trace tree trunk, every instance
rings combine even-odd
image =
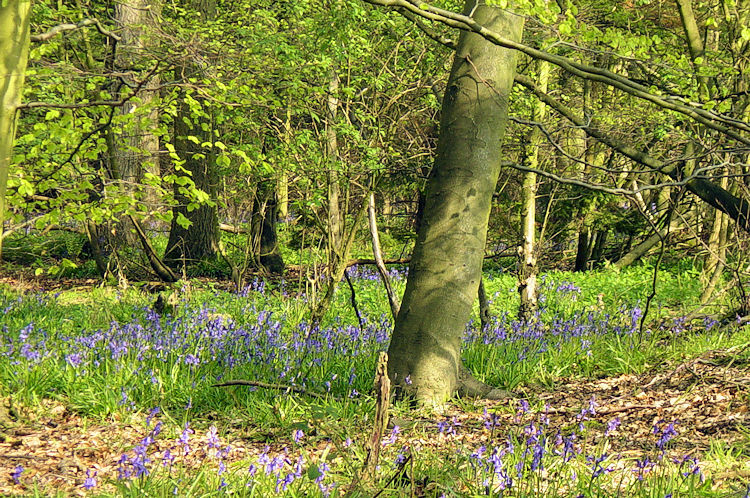
[[[518,291],[520,300],[519,309],[519,320],[528,322],[535,313],[538,307],[536,245],[536,209],[537,175],[532,172],[525,172],[523,181],[521,217],[522,235],[523,239],[519,251]],[[541,130],[533,126],[529,135],[529,143],[526,153],[526,162],[529,168],[537,169],[539,165],[539,149],[543,141]],[[547,91],[550,70],[547,62],[539,61],[537,65],[539,69],[538,84],[543,91]],[[532,121],[542,122],[546,113],[546,106],[542,101],[537,101],[533,112]]]
[[[213,142],[213,128],[205,100],[183,92],[174,123],[174,142],[176,153],[184,162],[181,167],[188,173],[196,188],[208,194],[209,203],[203,202],[189,210],[191,201],[181,185],[175,184],[175,197],[178,204],[174,207],[169,239],[164,260],[173,268],[192,262],[215,258],[217,254],[220,234],[217,210],[214,203],[218,189],[218,174],[216,169],[215,158],[211,148],[202,147],[202,143]],[[215,12],[215,3],[211,1],[195,0],[191,3],[204,18],[212,18]],[[198,66],[188,65],[182,68],[182,79],[199,76]],[[186,228],[180,224],[181,215],[191,223]]]
[[[676,0],[677,5],[686,38],[691,59],[695,65],[697,59],[703,57],[705,51],[703,41],[700,32],[692,7],[692,0]],[[695,67],[696,76],[699,89],[699,94],[703,100],[708,98],[708,89],[706,76],[699,76],[698,67]]]
[[[577,272],[585,272],[588,268],[588,262],[591,251],[591,236],[589,226],[583,226],[580,230],[578,236],[577,250],[574,271]]]
[[[484,284],[484,278],[480,278],[478,290],[479,314],[481,331],[488,329],[491,324],[491,316],[490,309],[489,300],[487,296]]]
[[[701,304],[705,304],[711,297],[724,269],[726,258],[728,226],[729,219],[727,215],[718,210],[714,210],[714,217],[711,231],[708,243],[708,252],[704,260],[704,264],[701,279],[704,285],[700,298]],[[727,173],[725,170],[721,179],[721,187],[726,189],[728,186],[728,178]]]
[[[258,220],[259,225],[258,236],[258,257],[257,259],[264,269],[272,274],[281,275],[284,271],[284,262],[280,252],[276,228],[278,215],[278,207],[276,193],[272,187],[275,182],[269,180],[263,183],[258,190],[261,199],[256,203],[260,208],[258,212],[254,214],[253,218]]]
[[[606,244],[608,234],[608,230],[600,230],[596,232],[595,243],[594,242],[591,255],[591,259],[597,268],[601,265],[603,258],[604,251]]]
[[[406,290],[389,349],[389,375],[394,385],[426,406],[439,407],[456,392],[495,397],[499,392],[466,375],[460,356],[461,339],[478,292],[492,197],[500,171],[501,145],[507,122],[508,101],[515,70],[515,53],[492,44],[477,34],[462,32],[444,97],[437,159],[427,187],[426,206],[411,262]],[[513,40],[520,40],[524,19],[496,7],[468,0],[464,10],[485,26]]]
[[[158,109],[154,102],[158,95],[159,77],[153,74],[138,94],[138,101],[129,100],[119,110],[120,115],[130,118],[110,128],[110,163],[113,177],[119,181],[123,193],[135,203],[143,202],[142,206],[152,209],[158,202],[154,190],[141,186],[146,171],[159,176],[158,152],[159,148],[158,137],[150,130],[158,124],[159,117]],[[159,5],[152,0],[128,0],[114,5],[115,21],[120,29],[121,37],[115,56],[115,70],[126,73],[124,77],[129,85],[123,88],[122,97],[131,94],[131,86],[137,84],[137,79],[147,77],[148,70],[144,62],[151,44],[150,39],[154,36],[147,30],[155,24],[159,11]],[[115,244],[123,243],[129,246],[136,246],[138,239],[135,229],[125,216],[117,225]]]
[[[177,204],[173,209],[173,217],[165,256],[165,260],[173,269],[183,264],[215,257],[219,238],[219,226],[216,206],[202,203],[190,211],[191,198],[183,190],[182,186],[175,184],[175,197]],[[187,138],[191,136],[196,137],[201,144],[212,139],[201,127],[200,118],[190,112],[190,106],[183,101],[178,108],[178,116],[175,120],[175,150],[184,162],[182,168],[188,172],[196,188],[206,193],[212,201],[216,198],[218,180],[213,155],[206,149]],[[180,215],[191,222],[186,228],[179,223]]]
[[[287,220],[289,213],[289,173],[285,167],[280,172],[277,179],[276,192],[276,197],[278,205],[278,217],[283,220]],[[286,150],[286,154],[290,154],[291,143],[294,139],[291,124],[292,113],[290,108],[287,108],[286,115],[284,121],[284,129],[283,140]]]
[[[2,243],[6,206],[5,198],[7,187],[7,182],[12,156],[16,125],[16,113],[22,97],[23,87],[28,58],[30,34],[29,29],[31,0],[8,0],[0,3],[0,55],[0,72],[3,76],[0,80],[0,153],[0,260],[2,260]]]
[[[339,79],[335,69],[330,70],[327,102],[326,138],[328,205],[328,234],[329,254],[340,252],[344,228],[340,204],[340,198],[338,148],[337,132],[335,127],[337,118],[339,101],[338,99]]]
[[[400,303],[392,287],[388,273],[383,260],[381,251],[376,217],[374,192],[370,192],[368,199],[368,223],[371,235],[373,255],[376,265],[384,284],[393,318],[395,320],[399,313]]]

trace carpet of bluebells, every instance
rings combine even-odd
[[[404,430],[395,425],[382,441],[382,456],[374,482],[361,481],[369,414],[375,405],[369,394],[377,352],[386,349],[392,325],[377,275],[365,267],[349,270],[366,323],[359,325],[349,306],[348,288],[341,286],[331,319],[312,329],[301,317],[306,297],[289,292],[283,284],[268,285],[258,279],[240,293],[204,290],[183,298],[173,311],[160,316],[137,291],[112,296],[100,315],[85,317],[83,309],[52,293],[19,294],[0,290],[0,314],[4,317],[0,337],[0,395],[31,403],[36,398],[59,399],[77,413],[97,419],[116,413],[141,414],[142,434],[116,461],[88,468],[77,486],[83,491],[108,494],[207,494],[323,496],[415,493],[430,496],[490,495],[503,496],[692,496],[710,490],[697,455],[676,455],[668,449],[679,433],[679,420],[662,420],[653,425],[653,437],[638,455],[614,453],[609,440],[627,430],[616,416],[594,431],[588,426],[598,410],[595,398],[582,408],[573,427],[550,424],[550,406],[531,407],[524,399],[485,408],[473,418],[449,417]],[[512,279],[488,280],[496,315],[490,326],[481,331],[473,322],[467,325],[463,346],[467,364],[483,380],[511,389],[534,380],[555,365],[557,375],[601,375],[624,367],[610,358],[634,355],[659,338],[710,333],[717,324],[709,320],[696,329],[680,320],[663,321],[654,331],[641,325],[642,307],[636,302],[605,308],[572,282],[550,277],[544,279],[540,313],[529,323],[518,322],[509,311],[515,290]],[[238,417],[247,425],[273,428],[273,440],[238,449],[230,443],[232,427],[212,421]],[[293,387],[299,391],[212,386],[230,379],[244,379]],[[20,461],[7,476],[21,491],[34,489]],[[401,290],[405,280],[403,271],[393,270],[391,275]]]

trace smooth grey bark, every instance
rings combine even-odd
[[[437,159],[427,186],[426,205],[410,266],[406,289],[389,348],[389,376],[395,386],[427,407],[440,407],[456,392],[493,397],[508,394],[477,382],[463,367],[460,356],[461,339],[478,292],[492,197],[501,167],[501,144],[507,123],[508,100],[514,77],[516,56],[513,51],[498,47],[477,34],[461,32],[443,103]],[[472,0],[467,0],[465,10],[478,22],[512,40],[521,40],[524,18],[495,7]]]
[[[0,3],[0,73],[4,74],[0,80],[0,261],[2,257],[2,248],[3,230],[6,207],[5,197],[7,188],[7,182],[12,156],[16,125],[16,112],[22,96],[25,73],[28,60],[30,33],[29,23],[30,19],[30,0],[8,0]]]

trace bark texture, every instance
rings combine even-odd
[[[462,32],[444,97],[437,160],[427,187],[426,205],[410,267],[407,285],[389,349],[389,376],[394,384],[425,406],[439,407],[459,390],[469,394],[494,396],[493,390],[464,374],[460,356],[460,342],[479,287],[491,201],[499,173],[501,159],[500,148],[507,122],[508,100],[514,77],[516,56],[512,51],[498,47],[476,34]],[[513,40],[521,40],[524,19],[498,8],[469,0],[464,10],[481,24]]]
[[[257,241],[257,261],[269,274],[282,275],[285,267],[280,251],[277,234],[277,222],[278,214],[277,193],[274,188],[277,182],[265,181],[260,184],[258,190],[259,199],[256,203],[257,209],[253,216],[253,234]]]
[[[175,146],[177,153],[184,162],[182,166],[192,179],[196,188],[206,193],[212,201],[216,199],[218,187],[218,174],[212,149],[201,144],[214,141],[210,110],[206,110],[205,100],[199,97],[192,99],[187,93],[183,93],[174,126]],[[215,258],[219,247],[220,232],[216,204],[202,203],[194,209],[188,209],[191,200],[182,192],[180,186],[175,184],[175,195],[178,205],[173,208],[174,217],[171,226],[169,239],[164,260],[174,269],[185,263]],[[216,4],[212,1],[194,0],[191,4],[200,14],[203,19],[211,19],[215,14]],[[185,79],[201,76],[198,65],[188,63],[182,70],[181,77]],[[177,221],[180,213],[192,223],[186,228],[180,225]]]
[[[12,155],[16,124],[16,112],[21,99],[28,56],[30,35],[29,30],[30,8],[30,0],[11,0],[0,4],[0,72],[3,76],[0,80],[0,236],[0,261],[2,257],[2,236],[6,206],[5,199],[8,177]]]

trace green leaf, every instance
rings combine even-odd
[[[182,228],[187,229],[192,225],[192,222],[188,219],[181,213],[178,213],[178,215],[176,221]]]
[[[309,479],[313,481],[318,478],[322,476],[323,474],[317,465],[313,465],[308,468],[307,475]]]

